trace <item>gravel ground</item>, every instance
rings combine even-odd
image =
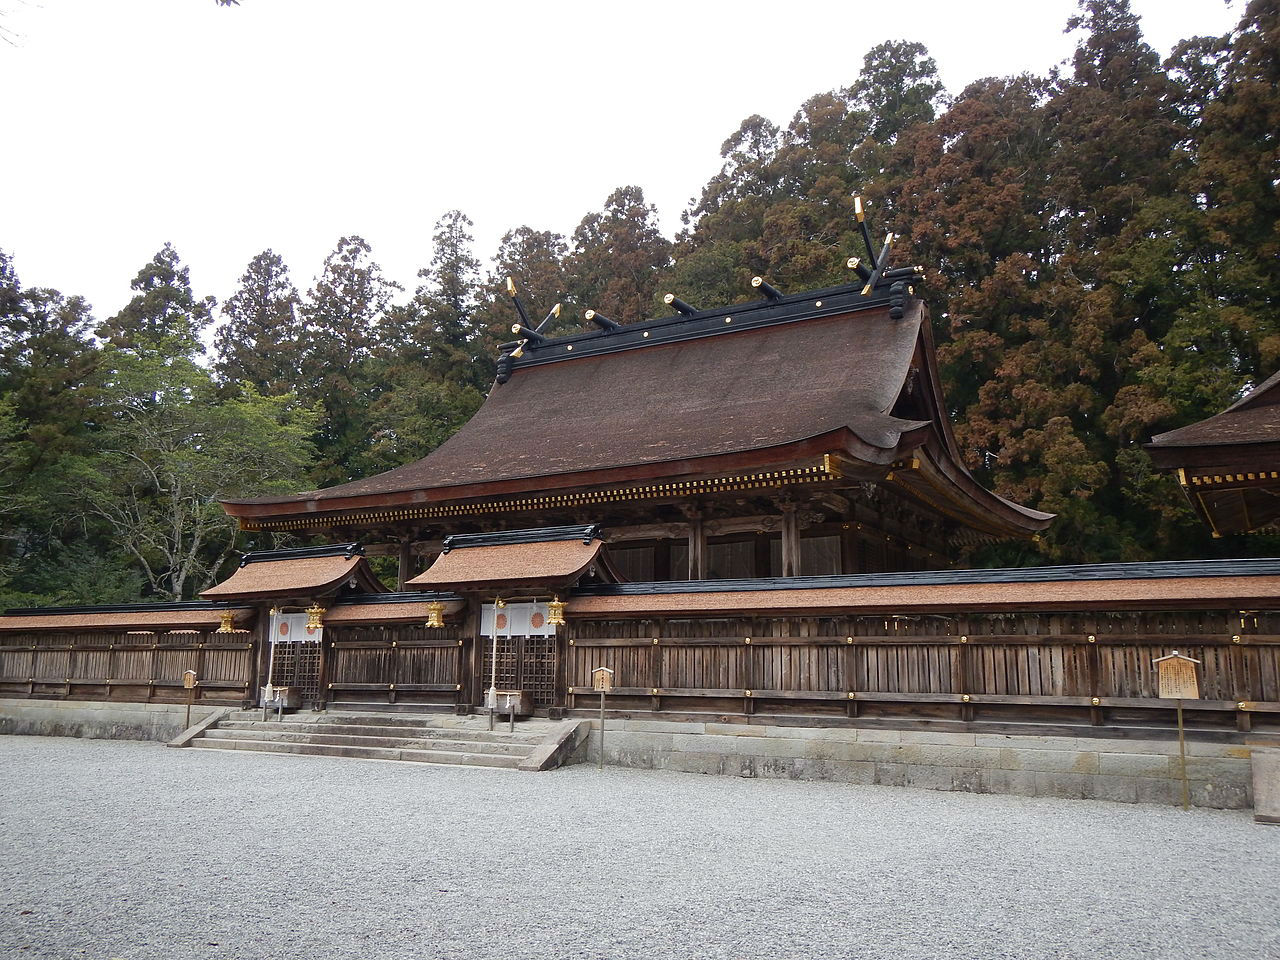
[[[1280,958],[1280,828],[1255,825],[1247,813],[915,791],[894,788],[712,777],[580,766],[547,774],[325,758],[168,749],[156,744],[0,736],[0,957],[244,960],[359,958],[840,958]]]

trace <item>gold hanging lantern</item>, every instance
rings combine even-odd
[[[234,612],[231,610],[223,610],[220,614],[220,624],[216,632],[222,634],[230,633],[234,632],[233,617]]]
[[[547,622],[549,626],[557,627],[565,624],[564,611],[566,603],[559,600],[557,595],[552,601],[548,602],[548,613]]]
[[[322,627],[322,618],[327,610],[316,603],[306,609],[307,619],[306,627],[309,629],[317,629]]]
[[[428,618],[427,616],[426,627],[431,628],[440,628],[444,626],[443,613],[444,615],[444,603],[438,599],[427,603]]]

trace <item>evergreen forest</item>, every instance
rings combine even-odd
[[[1280,366],[1280,1],[1251,0],[1230,35],[1184,39],[1164,62],[1146,42],[1126,0],[1084,0],[1072,21],[1075,55],[1048,76],[985,77],[948,97],[926,48],[905,40],[871,49],[848,87],[812,95],[783,128],[758,115],[747,117],[723,142],[721,168],[681,214],[681,230],[669,240],[639,186],[620,186],[567,237],[525,225],[510,230],[487,261],[479,259],[465,212],[450,210],[436,224],[431,256],[408,287],[385,275],[362,237],[342,236],[307,285],[270,249],[251,258],[234,293],[220,303],[194,290],[179,252],[166,243],[132,280],[133,299],[115,316],[99,317],[79,295],[21,284],[21,250],[0,249],[0,607],[190,598],[226,574],[238,551],[290,542],[236,531],[217,500],[316,488],[370,475],[424,456],[446,439],[481,405],[513,317],[503,281],[510,275],[538,318],[563,301],[556,334],[579,328],[587,307],[623,323],[666,314],[665,291],[705,306],[755,299],[748,280],[757,273],[789,292],[851,282],[844,259],[859,248],[852,196],[862,194],[874,227],[899,233],[895,264],[920,264],[951,413],[968,464],[979,480],[1010,499],[1060,516],[1040,541],[990,545],[966,559],[973,566],[1270,555],[1278,542],[1269,536],[1210,539],[1171,477],[1155,471],[1142,445],[1154,434],[1215,414]]]

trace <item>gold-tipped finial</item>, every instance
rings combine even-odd
[[[855,217],[858,222],[863,222],[865,218],[865,215],[862,198],[858,195],[854,195],[853,199],[854,203]]]
[[[513,280],[509,275],[506,279],[506,286],[508,295],[514,298],[517,294],[517,290]]]
[[[520,323],[514,323],[511,327],[511,331],[513,334],[517,334],[521,332],[522,326]]]
[[[557,302],[554,306],[551,311],[551,315],[557,318],[559,318],[561,314],[562,307],[561,303]]]
[[[760,276],[754,276],[751,281],[751,286],[756,288],[760,287],[763,282],[763,278]]]
[[[524,349],[525,341],[522,341],[515,349],[510,352],[509,356],[513,358],[518,359],[522,357],[524,353]]]
[[[584,318],[589,321],[593,320],[596,315],[596,311],[593,309],[587,309],[584,314]]]
[[[861,262],[860,258],[855,256],[847,258],[846,265],[847,269],[856,269]]]

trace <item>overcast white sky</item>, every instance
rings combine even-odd
[[[752,112],[786,125],[798,105],[815,93],[853,82],[868,48],[886,39],[914,39],[927,45],[950,92],[984,76],[1046,71],[1074,49],[1063,29],[1076,0],[916,0],[912,2],[666,2],[427,2],[423,0],[247,0],[225,9],[208,0],[0,0],[0,13],[14,45],[0,42],[5,138],[0,154],[0,247],[14,254],[21,281],[85,295],[104,318],[128,301],[130,278],[169,239],[189,265],[197,294],[228,298],[251,255],[270,246],[284,257],[304,292],[339,235],[361,233],[389,274],[412,290],[417,268],[429,261],[431,225],[447,208],[460,207],[476,222],[477,253],[487,262],[503,232],[521,224],[568,233],[618,185],[640,184],[672,235],[687,202],[719,167],[719,145]],[[1132,0],[1149,42],[1164,55],[1182,37],[1228,31],[1242,11],[1242,0]]]

